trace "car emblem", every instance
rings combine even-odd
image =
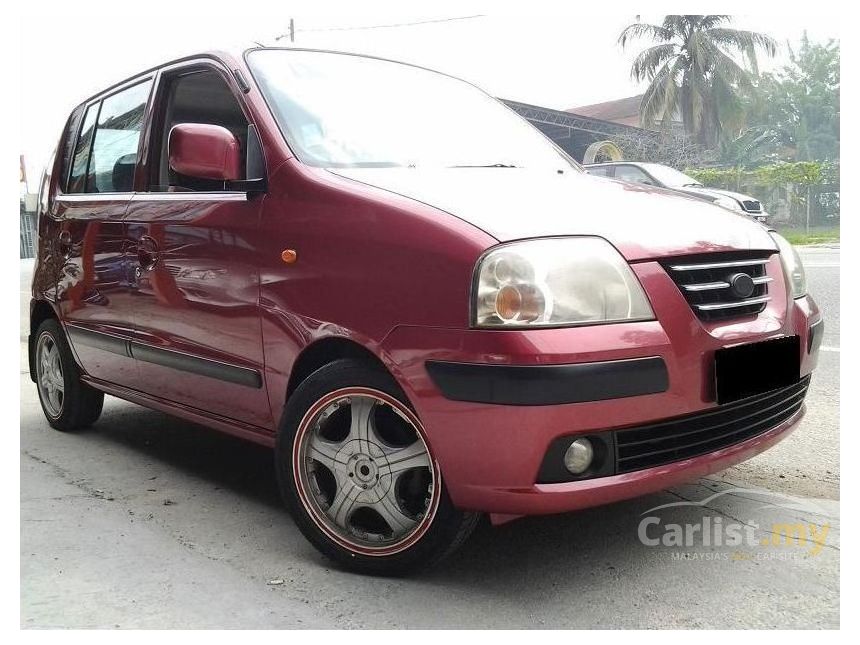
[[[751,277],[745,273],[736,273],[729,277],[729,282],[732,293],[737,297],[743,299],[750,297],[753,293],[755,288],[755,283]]]

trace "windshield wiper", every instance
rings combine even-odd
[[[449,168],[517,168],[517,166],[512,164],[500,163],[495,163],[493,164],[476,164],[472,165],[468,164],[458,165],[449,166]]]
[[[699,183],[685,183],[687,184],[682,184],[682,187],[703,187],[703,184]]]

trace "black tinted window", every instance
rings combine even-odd
[[[653,184],[653,182],[647,174],[638,168],[634,166],[621,165],[616,167],[615,178],[635,183],[648,184]]]
[[[151,81],[146,81],[106,98],[102,103],[87,173],[86,192],[128,192],[132,190],[139,142]]]
[[[67,189],[71,193],[85,192],[87,170],[93,138],[98,110],[100,104],[96,103],[90,106],[87,110],[75,148]]]

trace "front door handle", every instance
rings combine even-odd
[[[137,252],[140,268],[147,271],[152,270],[158,262],[160,255],[158,244],[151,236],[143,236],[139,239]]]

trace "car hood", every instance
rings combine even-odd
[[[691,197],[658,188],[596,177],[574,171],[563,173],[514,168],[459,168],[437,169],[405,168],[340,168],[329,170],[334,174],[410,198],[449,213],[476,226],[501,242],[534,237],[573,235],[592,235],[608,239],[629,261],[718,251],[777,250],[765,227],[744,216]]]

